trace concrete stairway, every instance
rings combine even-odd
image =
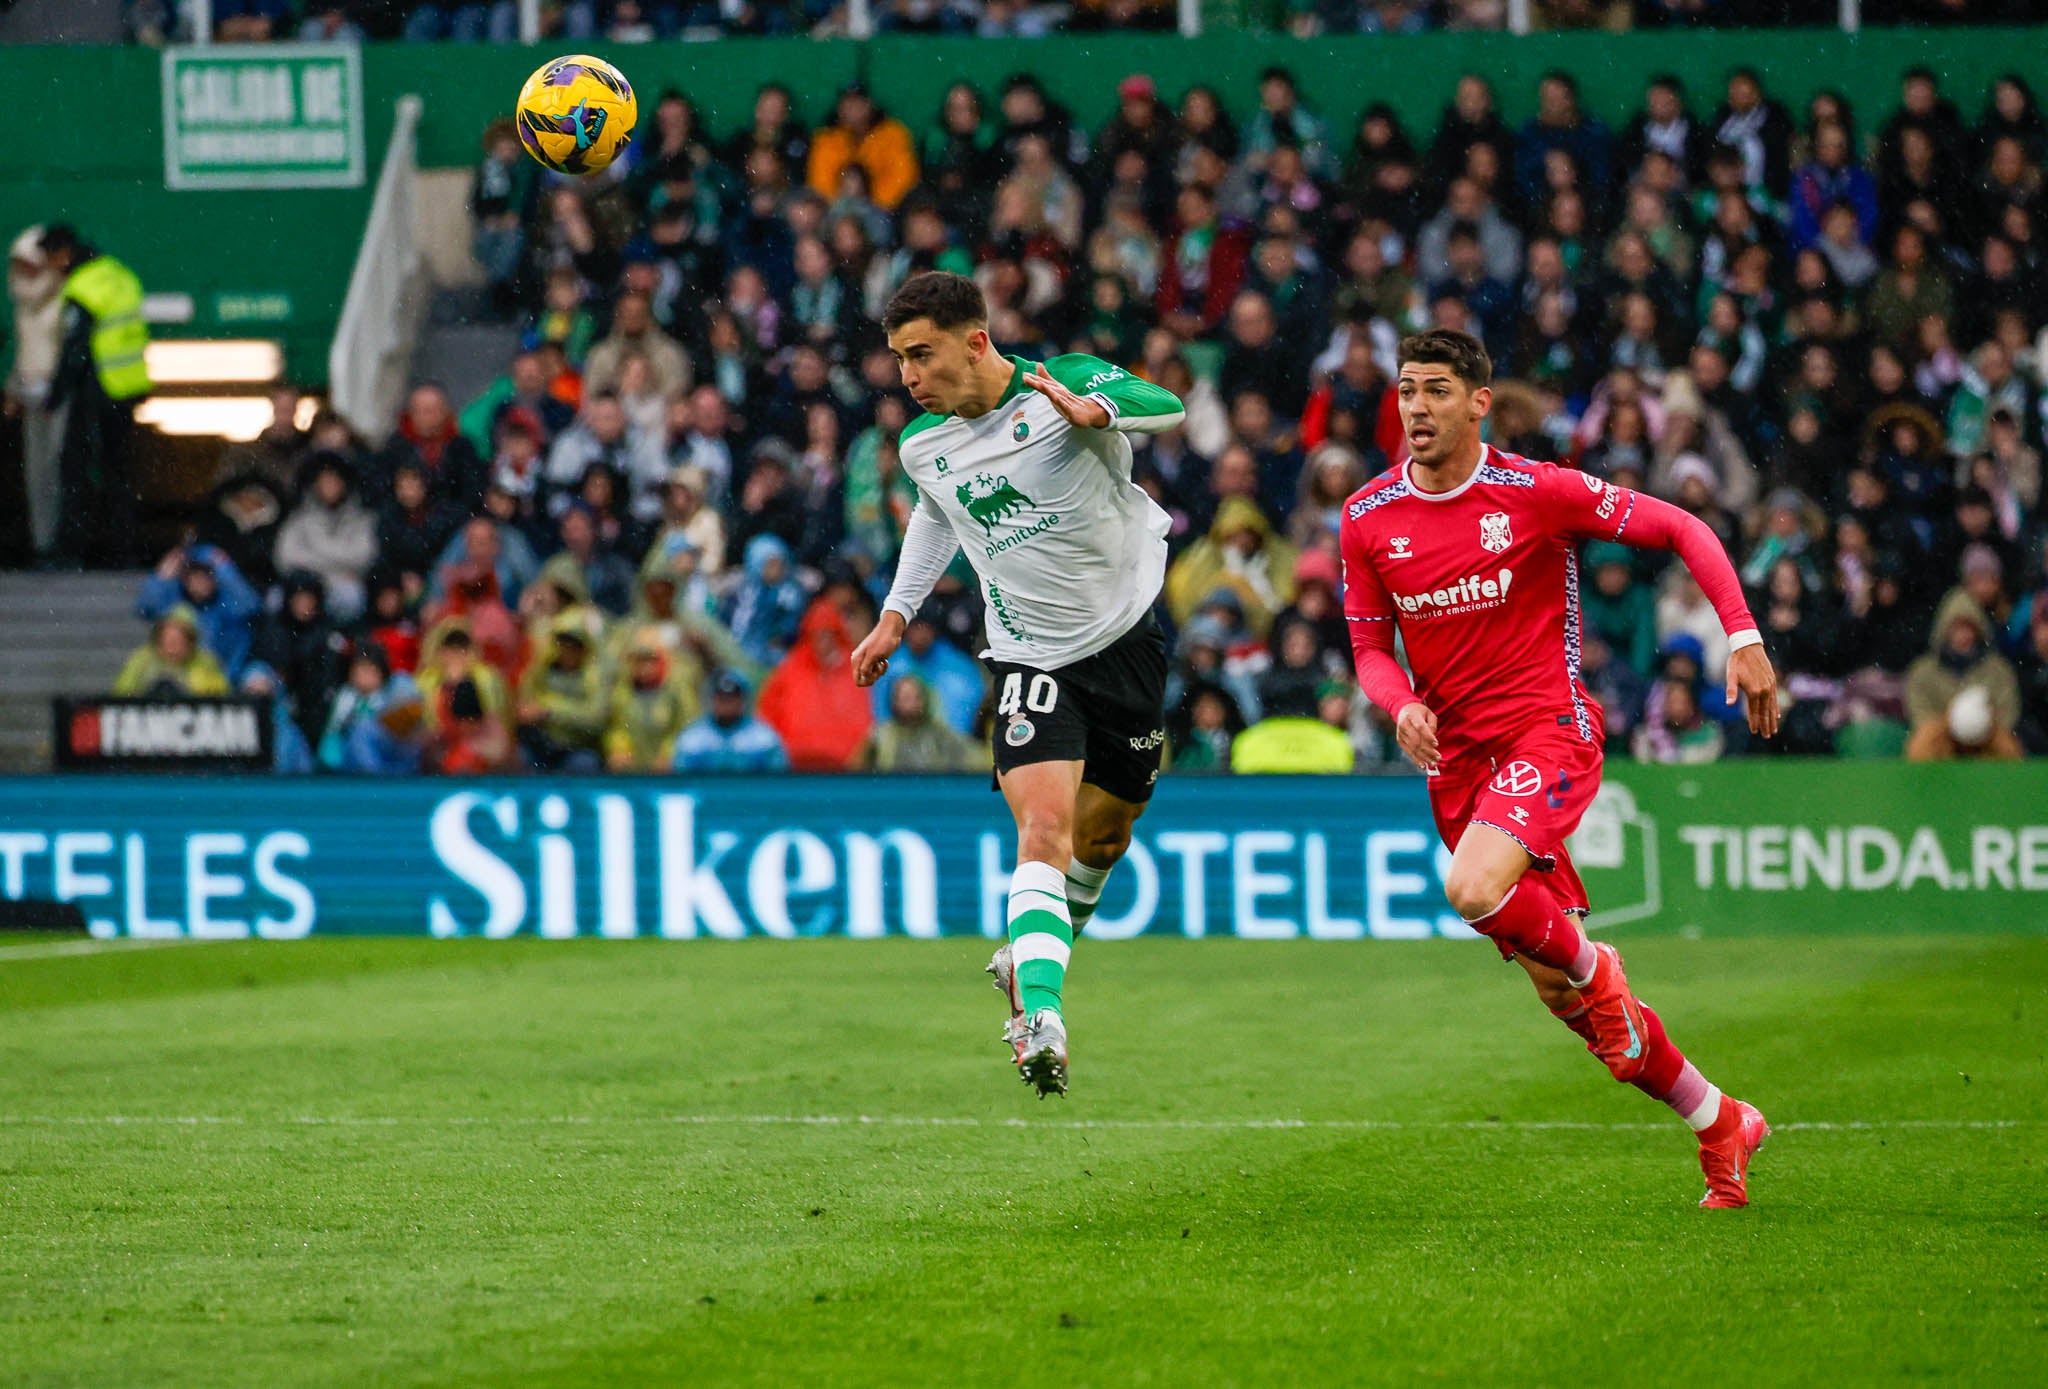
[[[146,638],[148,628],[133,612],[143,573],[116,572],[78,574],[0,573],[0,773],[48,771],[51,763],[51,697],[59,695],[82,695],[108,692],[125,656]]]

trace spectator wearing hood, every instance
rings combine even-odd
[[[437,383],[426,382],[413,387],[395,433],[380,452],[370,480],[372,493],[380,503],[388,493],[391,480],[400,465],[411,462],[419,467],[434,496],[464,510],[476,507],[487,475],[477,449],[461,433],[444,388]]]
[[[732,669],[752,677],[759,669],[713,612],[708,590],[694,570],[694,554],[681,548],[669,556],[652,557],[640,575],[634,607],[625,620],[614,625],[612,642],[606,653],[607,664],[615,667],[629,644],[644,631],[653,630],[667,655],[672,669],[694,695],[711,669]]]
[[[603,743],[606,766],[611,772],[646,773],[668,770],[673,763],[677,737],[697,716],[697,697],[692,683],[681,673],[654,626],[638,629],[626,644],[610,689]]]
[[[1656,606],[1649,590],[1635,575],[1633,548],[1616,543],[1596,541],[1586,545],[1581,560],[1590,580],[1583,594],[1583,627],[1586,633],[1599,635],[1624,663],[1643,676],[1651,673],[1657,650]]]
[[[1322,662],[1330,674],[1345,675],[1351,671],[1353,659],[1347,623],[1341,610],[1342,570],[1336,555],[1326,549],[1304,549],[1295,565],[1295,600],[1275,616],[1274,629],[1294,620],[1307,622],[1315,633]]]
[[[2015,759],[2024,755],[2015,733],[2021,714],[2020,688],[2014,667],[1992,647],[1992,626],[1980,605],[1960,588],[1950,591],[1938,607],[1927,650],[1906,672],[1905,705],[1911,732],[1905,751],[1908,760],[1921,761],[1963,758]]]
[[[422,636],[422,629],[412,600],[407,595],[405,578],[391,569],[380,567],[373,570],[364,583],[367,597],[364,613],[348,636],[352,652],[374,649],[381,655],[386,671],[409,675],[417,668]]]
[[[1170,568],[1164,589],[1175,622],[1184,622],[1219,589],[1229,590],[1238,600],[1252,635],[1262,640],[1276,612],[1294,600],[1297,553],[1293,545],[1275,535],[1272,526],[1256,503],[1241,497],[1226,497],[1219,505],[1207,536],[1190,547]]]
[[[277,533],[289,509],[289,489],[262,475],[243,473],[224,478],[202,499],[192,527],[191,545],[214,545],[229,557],[254,589],[261,592],[275,582],[276,574],[272,559]]]
[[[201,697],[224,696],[230,693],[230,684],[216,659],[202,645],[199,621],[189,606],[178,602],[153,621],[149,640],[130,654],[114,681],[112,694],[122,697]]]
[[[474,774],[506,770],[513,765],[517,747],[508,725],[509,701],[502,676],[479,657],[467,619],[454,616],[430,630],[422,654],[422,666],[418,683],[425,705],[429,735],[424,760],[431,769],[447,774]]]
[[[318,763],[329,771],[356,774],[391,775],[416,773],[420,767],[426,712],[419,690],[409,674],[393,672],[380,648],[370,645],[359,647],[350,661],[347,681],[335,697],[318,748]]]
[[[710,711],[686,728],[676,741],[673,770],[689,773],[760,773],[784,771],[791,765],[779,735],[771,726],[748,713],[749,683],[735,671],[721,671],[710,683]]]
[[[291,697],[276,673],[261,661],[251,661],[242,672],[236,686],[237,693],[249,698],[264,700],[268,705],[273,728],[273,753],[271,771],[276,774],[307,775],[316,769],[308,739],[297,721]]]
[[[761,689],[759,716],[779,734],[794,770],[835,771],[848,767],[862,745],[873,720],[868,694],[855,683],[848,658],[852,647],[845,617],[829,598],[820,598],[805,612],[788,655],[775,667]]]
[[[507,679],[520,668],[526,642],[519,622],[499,591],[497,573],[482,560],[468,560],[446,570],[447,588],[445,596],[427,605],[422,617],[429,634],[449,618],[461,618],[481,658]],[[424,668],[427,642],[423,640],[421,659]]]
[[[979,663],[941,636],[940,616],[934,605],[928,604],[913,615],[905,630],[903,644],[889,662],[889,669],[871,689],[875,719],[887,718],[891,709],[891,686],[900,679],[917,678],[928,687],[929,698],[936,704],[938,717],[955,732],[971,735],[989,686]]]
[[[377,524],[369,510],[356,499],[354,467],[341,455],[325,452],[313,455],[307,470],[309,476],[301,500],[279,530],[274,555],[278,572],[303,571],[317,575],[325,586],[329,609],[338,621],[351,621],[363,611],[363,579],[378,556]]]
[[[746,546],[743,578],[725,600],[722,618],[749,659],[764,667],[774,665],[788,648],[804,618],[808,596],[792,574],[790,549],[779,537],[759,534]]]
[[[884,712],[866,736],[858,751],[856,765],[863,769],[880,772],[945,773],[975,770],[989,765],[986,750],[960,731],[947,725],[935,708],[937,702],[933,688],[917,675],[901,675],[892,679]]]
[[[1696,639],[1682,632],[1667,639],[1659,648],[1651,675],[1652,681],[1642,713],[1642,723],[1647,726],[1659,725],[1663,717],[1662,706],[1668,684],[1673,681],[1683,683],[1691,693],[1693,703],[1703,715],[1720,724],[1741,725],[1746,719],[1742,702],[1728,704],[1722,691],[1709,685],[1704,673],[1702,647]]]
[[[253,658],[269,665],[293,695],[301,727],[315,737],[335,689],[343,680],[348,643],[327,614],[324,582],[310,571],[294,571],[284,576],[282,605],[258,631],[252,647]]]
[[[610,721],[609,692],[591,634],[574,613],[558,615],[546,630],[519,682],[516,714],[518,742],[534,770],[591,773],[600,770],[602,743]]]
[[[225,552],[212,545],[173,548],[138,593],[136,612],[142,619],[153,622],[180,605],[188,609],[197,623],[205,646],[229,675],[237,674],[246,663],[254,635],[254,622],[262,611],[262,601]]]
[[[608,627],[608,616],[594,604],[582,568],[565,556],[556,556],[543,570],[541,577],[525,590],[517,614],[524,636],[524,650],[530,654],[549,641],[551,631],[557,619],[571,619],[593,641],[603,641]]]
[[[432,496],[423,471],[407,463],[396,470],[391,481],[390,495],[381,508],[375,540],[379,562],[400,574],[417,576],[422,590],[437,561],[464,518],[452,504]]]

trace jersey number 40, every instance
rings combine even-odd
[[[1026,690],[1023,672],[1013,672],[1006,675],[1001,689],[997,713],[1006,718],[1014,716],[1024,709],[1040,714],[1051,713],[1055,707],[1059,691],[1058,685],[1050,675],[1033,672]]]

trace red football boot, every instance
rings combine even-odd
[[[1706,1209],[1742,1208],[1750,1202],[1745,1180],[1750,1161],[1771,1131],[1763,1115],[1755,1107],[1724,1095],[1721,1102],[1721,1111],[1714,1124],[1699,1134],[1700,1161],[1708,1189],[1699,1204]]]
[[[1639,1006],[1632,995],[1618,950],[1608,944],[1595,946],[1597,963],[1592,978],[1579,990],[1592,1034],[1588,1046],[1619,1082],[1631,1082],[1641,1073],[1647,1054],[1645,1025]]]

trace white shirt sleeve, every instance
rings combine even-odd
[[[909,519],[890,591],[883,605],[883,612],[895,612],[908,620],[928,597],[958,550],[958,541],[941,513],[920,494],[920,499]]]

